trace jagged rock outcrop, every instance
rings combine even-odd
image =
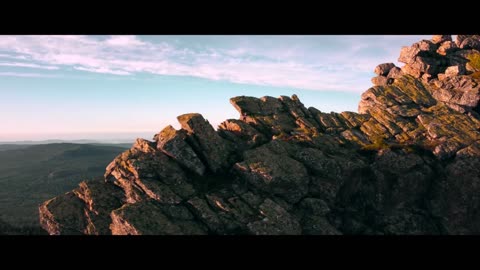
[[[196,173],[202,176],[205,172],[206,168],[190,145],[186,142],[187,134],[185,130],[176,130],[170,125],[165,128],[154,138],[157,142],[157,149],[159,149],[182,165]]]
[[[430,40],[423,40],[401,50],[399,61],[406,64],[400,68],[391,63],[381,64],[375,68],[374,86],[362,94],[357,112],[328,113],[312,107],[306,109],[297,96],[266,97],[258,98],[242,96],[231,98],[230,103],[240,112],[240,119],[228,119],[215,130],[200,114],[179,115],[180,131],[168,125],[150,141],[138,139],[132,147],[120,155],[106,168],[105,181],[89,181],[81,183],[77,189],[43,203],[39,208],[41,224],[50,234],[128,234],[135,235],[160,234],[390,234],[480,234],[480,136],[479,75],[480,67],[479,36],[457,36],[455,43],[449,35],[436,35]]]
[[[219,136],[212,126],[204,119],[202,115],[195,113],[179,115],[178,120],[181,125],[182,129],[186,131],[190,136],[187,138],[195,151],[197,152],[199,157],[204,161],[206,167],[210,169],[214,173],[220,172],[225,169],[227,169],[232,162],[231,159],[233,149],[233,145]],[[159,137],[161,141],[161,133]]]

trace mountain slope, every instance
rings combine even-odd
[[[455,43],[450,36],[439,35],[402,48],[399,60],[406,64],[401,69],[388,62],[375,67],[376,77],[371,80],[374,86],[363,93],[358,112],[325,113],[315,108],[305,108],[297,96],[273,98],[234,97],[230,101],[241,115],[240,120],[230,119],[222,123],[217,131],[199,114],[192,113],[179,116],[180,130],[167,126],[150,141],[138,139],[133,147],[115,158],[106,169],[104,181],[85,181],[72,191],[47,201],[39,207],[41,226],[51,234],[339,234],[480,234],[480,198],[480,130],[479,81],[480,37],[458,35]]]
[[[126,149],[122,147],[62,143],[60,144],[51,144],[27,146],[22,146],[16,149],[0,151],[0,214],[2,219],[14,226],[39,226],[37,210],[39,204],[45,200],[54,196],[59,195],[77,186],[79,182],[85,179],[101,176],[110,160]]]

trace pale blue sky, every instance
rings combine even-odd
[[[0,36],[0,141],[59,139],[108,139],[144,137],[148,139],[168,124],[178,127],[176,116],[184,113],[199,112],[215,126],[227,118],[238,118],[238,114],[229,103],[229,97],[244,95],[260,97],[266,95],[275,96],[297,94],[306,106],[313,106],[322,111],[357,111],[360,94],[371,86],[370,80],[376,65],[385,62],[393,62],[400,66],[397,60],[401,48],[431,36]]]

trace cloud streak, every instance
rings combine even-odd
[[[13,67],[20,67],[33,68],[51,70],[58,70],[59,68],[60,67],[54,66],[42,65],[30,63],[15,62],[9,63],[5,63],[0,62],[0,66]]]
[[[25,59],[31,59],[29,63],[0,63],[0,66],[23,67],[56,70],[60,67],[68,67],[79,71],[127,76],[142,73],[162,75],[190,76],[239,83],[316,90],[363,91],[370,86],[370,78],[375,65],[384,61],[395,62],[400,45],[392,50],[391,44],[395,43],[399,37],[377,38],[376,42],[369,41],[367,37],[347,36],[339,42],[327,36],[310,38],[294,36],[276,37],[231,37],[239,45],[217,46],[187,46],[165,41],[149,42],[148,37],[126,36],[94,37],[86,36],[0,36],[0,57],[8,57],[12,54]],[[213,43],[223,41],[229,37],[211,37]],[[369,54],[364,50],[376,49],[379,54]],[[25,77],[32,77],[33,73],[26,73]],[[14,76],[21,76],[17,73],[10,73]]]
[[[60,75],[50,74],[32,73],[14,72],[0,72],[0,76],[7,77],[20,77],[39,78],[53,78],[60,77]]]

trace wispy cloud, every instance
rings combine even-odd
[[[56,70],[60,68],[56,66],[54,66],[42,65],[30,63],[15,62],[7,63],[3,62],[5,63],[0,62],[0,66],[15,67],[19,67],[34,68],[50,70]]]
[[[84,67],[78,66],[80,67],[74,67],[74,69],[82,71],[92,72],[97,73],[107,73],[115,75],[130,75],[131,73],[126,71],[118,70],[114,70],[104,67],[94,68]]]
[[[105,44],[112,46],[126,47],[139,46],[145,45],[145,43],[141,41],[134,36],[113,36],[111,37],[105,41]]]
[[[0,51],[11,53],[31,59],[31,63],[7,63],[2,66],[20,66],[55,70],[59,66],[69,67],[80,71],[118,75],[130,75],[138,73],[146,73],[162,75],[192,76],[216,80],[222,80],[239,83],[319,90],[365,91],[370,85],[370,78],[375,65],[384,62],[395,62],[400,48],[399,42],[404,38],[395,36],[375,39],[375,43],[367,37],[347,36],[342,39],[333,39],[327,36],[315,37],[288,36],[280,37],[211,37],[211,43],[204,46],[180,45],[173,42],[148,40],[148,37],[126,36],[112,36],[104,38],[96,36],[0,36]],[[235,42],[227,46],[216,45],[215,42],[224,41],[229,38]]]
[[[0,53],[0,58],[14,59],[19,60],[27,60],[27,57],[24,55],[16,55],[4,54]]]
[[[9,77],[23,77],[48,78],[52,78],[59,77],[59,75],[54,74],[50,74],[32,73],[12,72],[0,72],[0,76]]]

